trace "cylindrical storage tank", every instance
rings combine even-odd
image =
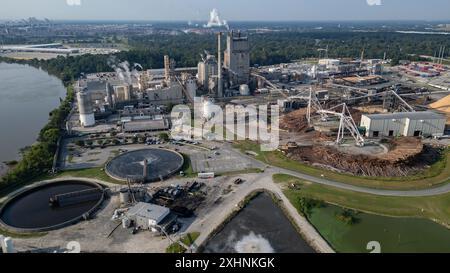
[[[203,116],[205,119],[209,119],[213,117],[214,115],[214,105],[212,101],[208,98],[204,100],[203,105]]]
[[[124,204],[128,204],[130,201],[130,193],[128,189],[126,188],[124,188],[120,190],[119,198],[121,203]]]
[[[250,90],[248,85],[246,84],[242,84],[244,85],[241,85],[239,89],[241,97],[242,96],[249,96],[250,94]]]
[[[85,92],[84,90],[77,93],[78,106],[80,114],[89,114],[93,113],[93,109],[91,99],[89,95],[86,91]]]
[[[15,251],[13,241],[11,237],[8,237],[4,239],[4,243],[5,247],[3,250],[4,253],[15,253]]]
[[[92,104],[91,99],[88,93],[84,91],[81,91],[77,93],[78,106],[79,110],[79,119],[82,126],[85,127],[91,126],[95,125],[95,118]]]

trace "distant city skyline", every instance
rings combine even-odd
[[[16,0],[12,1],[4,1],[0,10],[0,20],[11,20],[31,17],[42,18],[48,18],[54,20],[135,20],[158,21],[208,21],[211,10],[217,8],[222,20],[231,21],[314,21],[387,20],[450,20],[450,1],[446,0],[312,0],[244,0],[238,1],[230,0],[96,0]]]

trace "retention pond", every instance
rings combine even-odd
[[[276,205],[268,194],[264,193],[259,195],[255,198],[240,212],[219,232],[208,241],[205,245],[204,252],[207,253],[312,253],[314,251],[305,241],[300,235],[281,209]]]

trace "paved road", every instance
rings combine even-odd
[[[315,183],[324,185],[331,186],[341,189],[370,194],[382,196],[412,197],[418,197],[433,196],[448,193],[450,193],[450,184],[446,184],[438,187],[420,190],[409,190],[405,191],[376,189],[357,186],[352,185],[334,181],[322,178],[318,178],[297,172],[284,169],[276,167],[271,167],[270,170],[266,170],[271,174],[275,174],[279,173],[286,174],[302,179]]]

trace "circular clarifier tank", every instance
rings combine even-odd
[[[0,210],[0,223],[7,228],[19,232],[39,232],[57,229],[76,223],[92,214],[101,204],[104,198],[103,187],[99,184],[86,181],[64,180],[65,181],[47,182],[43,182],[38,185],[31,188],[25,189],[8,200]],[[60,197],[60,202],[56,205],[49,201],[57,196]]]
[[[152,149],[143,149],[129,152],[119,155],[107,163],[106,170],[107,174],[117,180],[126,181],[130,178],[143,178],[147,182],[152,182],[164,179],[174,174],[181,169],[184,163],[184,159],[182,155],[172,150],[151,148]],[[144,167],[144,166],[146,166],[146,171]]]

